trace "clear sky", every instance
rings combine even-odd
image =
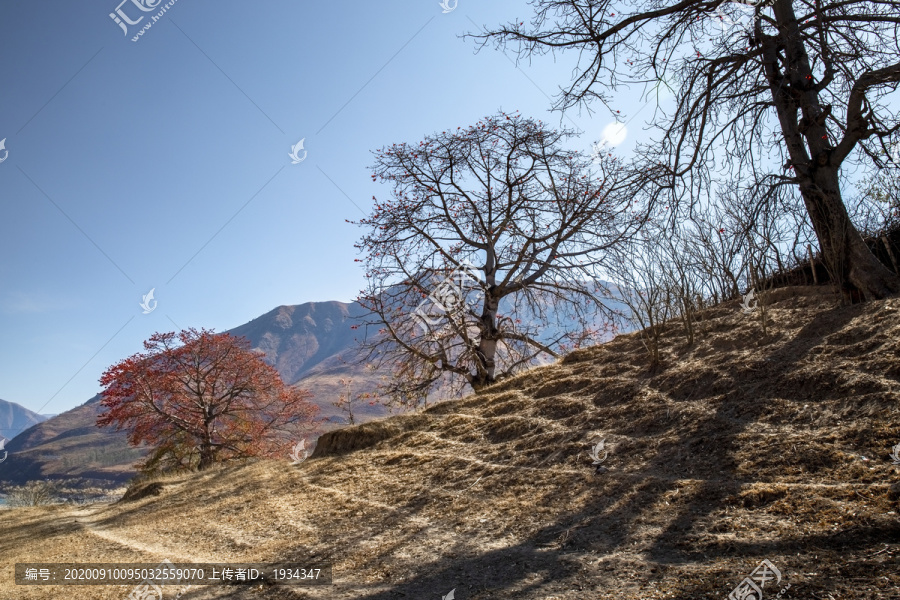
[[[570,78],[574,55],[514,66],[513,57],[458,37],[479,27],[532,16],[526,2],[461,0],[446,14],[437,0],[357,2],[178,0],[134,43],[131,38],[168,3],[157,0],[34,0],[0,3],[0,139],[6,139],[0,167],[0,398],[44,414],[67,411],[100,391],[98,376],[111,364],[137,351],[153,332],[200,326],[222,331],[244,323],[280,305],[329,300],[352,301],[364,283],[353,246],[361,231],[344,220],[360,218],[375,196],[389,191],[369,178],[373,150],[453,127],[466,126],[500,109],[584,130],[578,146],[587,151],[613,120],[599,105],[594,116],[550,113],[550,97]],[[145,315],[139,303],[153,287],[156,309]],[[118,9],[131,21],[127,35],[109,15]],[[303,138],[302,162],[293,165],[288,153]]]

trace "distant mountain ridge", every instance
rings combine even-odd
[[[46,420],[51,417],[33,412],[16,403],[3,400],[0,400],[0,437],[10,440],[26,429],[34,425]]]
[[[124,432],[98,429],[95,424],[97,416],[101,411],[99,393],[82,405],[33,426],[23,432],[7,444],[8,458],[0,466],[0,480],[17,483],[35,479],[54,478],[78,478],[106,484],[124,482],[133,475],[132,465],[145,454],[145,450],[129,447]]]

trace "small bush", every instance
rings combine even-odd
[[[151,496],[157,496],[161,494],[164,488],[163,484],[157,481],[147,483],[141,483],[131,486],[119,501],[124,503],[139,500]]]

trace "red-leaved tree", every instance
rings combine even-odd
[[[99,381],[104,387],[101,404],[108,410],[97,417],[97,425],[129,430],[129,444],[149,444],[154,450],[141,466],[145,472],[164,467],[205,469],[215,463],[240,457],[282,455],[291,436],[314,429],[314,416],[319,408],[308,401],[312,396],[309,392],[285,386],[276,370],[267,364],[259,354],[252,352],[247,339],[192,328],[176,333],[157,333],[144,343],[146,353],[138,353],[108,368]]]

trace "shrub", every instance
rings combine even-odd
[[[56,502],[57,485],[48,481],[30,481],[23,485],[10,488],[7,494],[7,504],[12,507],[31,506],[39,506],[52,504]]]

